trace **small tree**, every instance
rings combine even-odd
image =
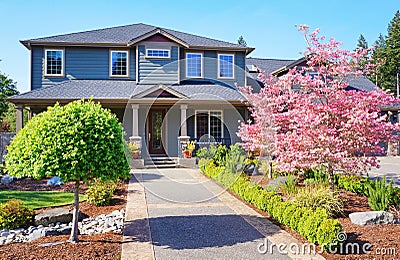
[[[257,93],[252,93],[251,87],[243,89],[250,103],[254,124],[242,124],[238,134],[244,141],[251,142],[253,146],[261,148],[268,144],[264,142],[263,132],[267,132],[271,125],[266,118],[270,118],[276,131],[275,155],[278,169],[289,172],[300,169],[305,169],[324,166],[329,174],[332,191],[334,187],[333,178],[334,171],[345,171],[351,173],[365,172],[370,166],[379,166],[375,154],[383,153],[383,148],[378,145],[379,142],[386,142],[394,139],[393,132],[400,129],[399,125],[393,125],[387,121],[385,116],[381,116],[380,108],[400,101],[378,88],[370,92],[348,90],[349,82],[352,78],[368,74],[373,68],[373,64],[366,64],[364,58],[370,50],[360,48],[355,51],[341,50],[340,43],[332,39],[324,43],[324,36],[318,37],[318,30],[308,34],[308,27],[302,25],[299,29],[303,31],[308,47],[305,53],[307,67],[291,69],[287,74],[279,78],[275,78],[269,75],[261,74],[259,79],[266,85]]]
[[[238,44],[243,46],[246,47],[247,45],[247,44],[243,36],[240,36],[238,39]]]
[[[63,181],[75,181],[74,200],[73,223],[70,239],[71,242],[78,242],[79,187],[81,182],[88,183],[95,178],[99,178],[103,180],[113,180],[121,178],[126,178],[129,172],[129,167],[125,158],[121,125],[114,114],[90,100],[86,102],[80,100],[61,106],[57,104],[53,107],[31,119],[21,131],[17,134],[8,147],[8,153],[6,157],[6,170],[11,175],[21,177],[32,177],[36,179],[53,176],[59,176]]]
[[[7,111],[9,107],[9,104],[5,99],[13,95],[19,94],[19,93],[16,87],[16,82],[15,82],[4,74],[0,72],[0,118],[3,118],[3,116]]]

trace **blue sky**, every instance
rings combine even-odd
[[[1,27],[0,48],[0,71],[8,75],[17,82],[18,89],[22,92],[28,91],[30,87],[29,64],[29,51],[18,42],[20,40],[107,27],[137,23],[145,23],[232,42],[236,42],[239,36],[243,35],[249,46],[257,48],[250,56],[255,57],[282,58],[294,59],[299,57],[299,53],[305,49],[305,43],[300,33],[294,28],[294,24],[306,24],[314,28],[321,28],[321,33],[329,37],[333,37],[343,42],[346,49],[354,49],[360,33],[364,35],[370,44],[374,42],[380,33],[386,34],[387,26],[400,5],[398,0],[337,0],[323,1],[319,0],[297,1],[288,0],[284,1],[242,1],[231,0],[227,1],[210,0],[194,1],[181,1],[141,0],[119,1],[85,0],[53,1],[0,0],[0,23]]]

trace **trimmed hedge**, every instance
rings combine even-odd
[[[283,201],[281,196],[275,192],[267,191],[260,186],[249,181],[248,177],[241,174],[234,174],[226,171],[224,167],[216,166],[207,159],[201,159],[199,163],[201,171],[206,175],[214,179],[235,193],[244,200],[252,204],[261,210],[269,213],[274,219],[296,231],[303,236],[309,241],[319,245],[324,245],[338,243],[337,235],[342,229],[340,222],[330,218],[325,209],[318,209],[314,211],[307,208],[299,206],[289,201]]]

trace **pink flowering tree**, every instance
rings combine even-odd
[[[345,89],[349,86],[348,80],[352,78],[367,75],[373,71],[372,60],[365,62],[365,58],[372,49],[359,49],[351,51],[341,49],[341,43],[332,38],[327,42],[323,36],[318,36],[318,29],[310,34],[307,26],[300,26],[299,30],[303,33],[308,46],[304,54],[306,66],[291,69],[283,76],[277,78],[265,73],[260,73],[259,78],[265,86],[257,93],[253,93],[251,87],[242,88],[249,103],[253,121],[244,123],[240,126],[238,134],[241,138],[245,147],[251,150],[261,150],[276,157],[276,167],[280,170],[290,172],[318,167],[324,167],[328,172],[332,191],[334,189],[333,176],[334,172],[358,173],[364,172],[372,166],[379,167],[377,158],[373,155],[383,153],[384,149],[377,143],[392,141],[398,137],[392,134],[400,129],[399,124],[391,124],[381,113],[381,108],[400,101],[393,96],[377,88],[373,91],[368,92]]]

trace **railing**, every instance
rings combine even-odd
[[[195,141],[196,145],[196,148],[201,147],[212,145],[223,145],[230,146],[231,144],[231,139],[229,138],[213,138],[215,137],[210,138],[206,138],[202,137],[203,138],[191,138],[190,141]]]

